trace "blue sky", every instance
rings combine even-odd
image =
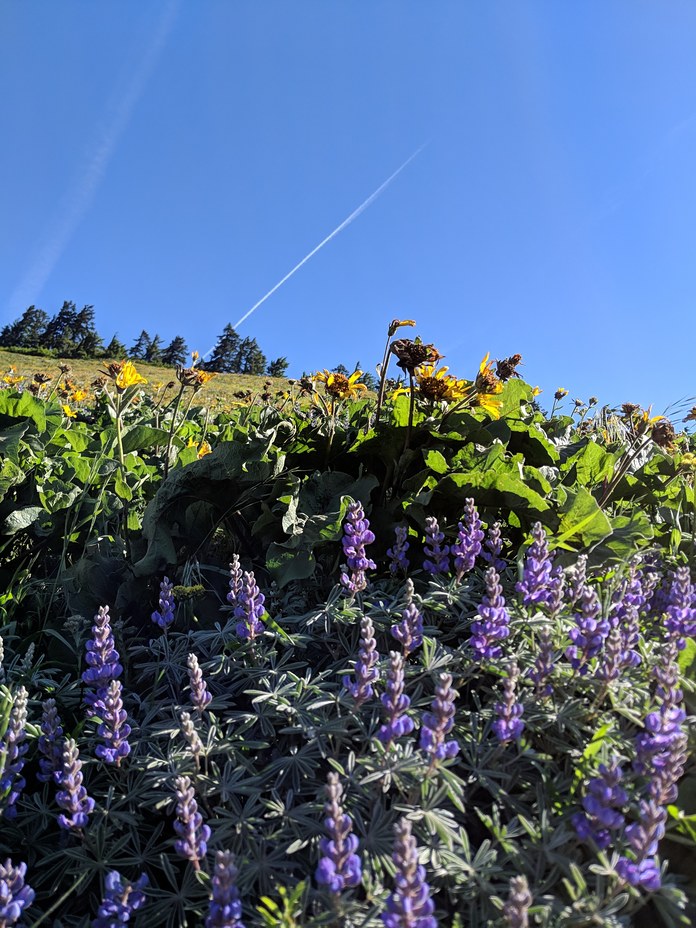
[[[422,145],[427,145],[367,209],[316,254],[246,320],[239,333],[255,336],[268,357],[288,356],[292,374],[342,363],[372,369],[381,356],[386,326],[393,317],[416,318],[422,339],[436,343],[454,374],[470,377],[487,350],[495,357],[522,353],[524,378],[543,388],[548,405],[557,386],[614,405],[628,400],[661,409],[696,392],[693,358],[696,344],[696,4],[631,0],[586,3],[375,0],[199,0],[8,2],[0,6],[0,75],[3,144],[0,150],[0,323],[15,319],[31,302],[52,313],[67,299],[95,305],[99,332],[131,343],[143,327],[167,340],[179,333],[203,353],[211,348],[224,325],[239,319]]]

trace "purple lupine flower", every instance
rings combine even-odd
[[[238,554],[233,554],[230,566],[229,592],[227,594],[226,599],[234,609],[238,604],[238,598],[242,588],[243,578],[243,573],[240,566],[240,559]]]
[[[108,873],[105,878],[105,891],[103,899],[98,909],[97,918],[92,920],[92,928],[114,928],[128,923],[133,912],[142,907],[147,900],[143,889],[150,883],[147,874],[143,873],[135,883],[131,883],[123,878],[118,871],[114,870]]]
[[[83,785],[82,762],[79,757],[79,752],[75,740],[70,738],[64,742],[62,770],[59,784],[62,788],[56,794],[57,805],[64,810],[65,814],[61,813],[58,817],[58,825],[65,830],[80,832],[88,823],[88,817],[94,809],[95,801],[87,795],[86,789]]]
[[[619,679],[623,667],[628,663],[627,656],[623,648],[623,641],[621,631],[617,628],[612,628],[606,639],[603,657],[596,669],[595,676],[607,683],[609,683]]]
[[[361,619],[361,634],[358,660],[355,665],[355,682],[351,681],[348,675],[344,676],[342,680],[343,685],[348,691],[355,701],[356,708],[373,695],[373,685],[379,678],[379,670],[376,665],[379,659],[373,624],[369,616],[364,615]]]
[[[573,816],[572,823],[581,841],[593,840],[598,848],[603,850],[609,847],[611,840],[611,831],[624,827],[625,819],[620,809],[627,803],[628,797],[621,785],[623,774],[617,757],[612,759],[609,765],[599,764],[599,776],[591,778],[582,802],[584,812],[580,812]]]
[[[469,642],[480,658],[493,659],[500,657],[502,649],[498,642],[509,636],[509,616],[506,608],[498,573],[494,567],[489,567],[485,573],[486,589],[482,602],[477,611],[477,618],[471,625],[471,635]]]
[[[422,645],[423,637],[423,617],[413,601],[414,586],[410,577],[406,582],[406,605],[401,614],[401,621],[391,626],[390,634],[401,643],[405,659],[410,653]]]
[[[4,807],[2,811],[6,818],[10,819],[16,816],[15,803],[26,783],[25,778],[21,774],[25,762],[24,757],[28,748],[26,741],[27,705],[28,695],[26,687],[20,686],[15,697],[4,739],[0,743],[0,756],[4,756],[4,764],[0,778],[0,797],[4,797]]]
[[[346,558],[347,566],[341,573],[340,582],[346,591],[352,594],[365,590],[368,584],[366,573],[368,569],[375,570],[376,566],[375,562],[366,556],[365,546],[375,541],[374,533],[369,529],[369,521],[365,516],[362,505],[358,500],[349,504],[343,526],[344,534],[342,540],[343,553]]]
[[[25,881],[27,867],[26,863],[20,863],[16,868],[8,857],[0,867],[0,926],[7,928],[17,923],[26,909],[30,907],[35,897],[35,892]]]
[[[188,712],[184,711],[179,715],[181,730],[183,735],[188,745],[190,750],[198,764],[200,756],[203,752],[204,746],[196,730],[195,725],[191,716]]]
[[[437,684],[431,712],[423,714],[420,735],[420,748],[430,755],[432,764],[444,759],[454,758],[461,748],[455,738],[448,741],[444,740],[454,727],[455,705],[455,700],[458,694],[456,690],[452,689],[452,675],[445,673],[441,673]]]
[[[236,634],[240,639],[253,641],[256,637],[264,632],[265,627],[261,619],[265,611],[265,597],[260,591],[256,583],[253,571],[243,573],[242,585],[237,598],[237,604],[234,610],[234,615],[238,620],[236,627]]]
[[[672,705],[678,705],[683,699],[683,692],[679,686],[680,676],[680,671],[677,659],[678,653],[676,642],[669,640],[661,647],[659,660],[652,670],[657,681],[656,692],[657,697],[663,702]]]
[[[522,704],[516,700],[516,686],[519,673],[518,666],[514,663],[509,667],[508,675],[503,684],[503,701],[495,704],[495,711],[498,717],[493,724],[493,729],[499,742],[504,744],[510,741],[519,741],[525,726],[521,718],[524,710]]]
[[[163,630],[167,628],[173,623],[175,616],[175,602],[173,594],[173,585],[166,576],[160,583],[160,591],[158,605],[158,609],[151,614],[151,620]]]
[[[204,711],[213,698],[208,689],[195,653],[189,653],[187,660],[187,667],[191,696],[191,701],[200,718]]]
[[[612,604],[610,614],[611,627],[621,627],[629,620],[628,613],[635,610],[639,616],[645,608],[647,599],[642,583],[643,573],[634,563],[630,565],[629,574],[615,591],[612,597]]]
[[[215,866],[211,882],[212,892],[209,909],[204,928],[245,928],[241,920],[242,914],[242,907],[236,883],[238,872],[234,862],[234,855],[229,851],[216,851]]]
[[[37,775],[37,779],[41,782],[53,781],[58,783],[61,775],[63,747],[63,730],[57,710],[56,703],[52,697],[44,701],[41,725],[42,735],[38,738],[37,746],[40,753],[39,763],[40,771]]]
[[[565,654],[574,669],[584,676],[588,671],[588,662],[593,658],[598,655],[611,628],[609,621],[600,617],[601,605],[596,592],[592,587],[586,586],[583,590],[580,599],[580,612],[575,614],[576,627],[569,632],[569,636],[573,644],[566,649]]]
[[[449,546],[443,544],[445,536],[440,530],[439,525],[435,517],[430,516],[425,519],[425,542],[423,550],[426,556],[423,562],[423,568],[433,576],[447,573],[449,569]]]
[[[390,559],[389,569],[391,576],[397,576],[399,572],[407,573],[409,566],[409,560],[407,556],[407,552],[409,548],[408,535],[408,527],[403,525],[395,526],[395,541],[392,547],[387,549],[387,555]]]
[[[511,878],[509,885],[509,896],[503,907],[503,916],[508,928],[528,928],[529,922],[528,912],[533,900],[526,877],[521,875]]]
[[[553,595],[552,575],[553,559],[549,551],[545,530],[540,522],[536,522],[533,527],[531,533],[533,540],[526,553],[523,571],[523,580],[516,582],[516,589],[522,596],[523,605],[530,607],[544,606],[548,605]]]
[[[358,838],[352,834],[352,820],[344,812],[341,802],[343,791],[338,775],[334,772],[330,772],[327,777],[327,784],[325,788],[327,800],[324,807],[325,816],[324,823],[328,837],[320,839],[320,850],[322,854],[314,876],[319,884],[326,887],[330,892],[338,894],[346,888],[355,887],[360,884],[362,875],[360,858],[356,853],[358,845]]]
[[[639,820],[626,827],[626,836],[631,847],[633,859],[621,855],[616,865],[616,871],[624,881],[635,887],[640,887],[651,892],[661,888],[661,875],[655,859],[659,841],[664,836],[667,813],[663,807],[652,800],[641,800],[639,807]]]
[[[485,561],[499,573],[506,568],[506,561],[500,557],[503,547],[503,542],[500,523],[496,522],[489,528],[481,554],[482,559]]]
[[[535,693],[538,697],[552,695],[553,689],[550,680],[554,667],[553,631],[551,625],[545,625],[540,629],[537,655],[533,666],[526,675],[535,683]]]
[[[641,635],[639,606],[628,601],[621,603],[610,618],[612,625],[615,618],[621,637],[622,659],[622,666],[636,667],[641,664],[642,658],[638,650]]]
[[[680,740],[683,734],[682,724],[686,719],[686,711],[679,706],[663,702],[657,711],[649,713],[644,720],[645,729],[636,736],[636,760],[634,765],[637,772],[650,776],[664,768],[675,743]]]
[[[100,720],[97,730],[98,735],[106,743],[95,746],[95,755],[106,763],[120,766],[121,760],[129,754],[131,750],[128,738],[131,732],[131,727],[127,721],[127,713],[123,706],[122,693],[122,686],[120,681],[112,680],[106,688],[101,688],[91,710]]]
[[[588,556],[585,554],[579,554],[576,561],[570,573],[570,579],[567,586],[568,602],[573,607],[580,599],[584,590],[587,585],[587,568]]]
[[[689,568],[681,565],[675,572],[669,591],[669,597],[665,612],[666,616],[665,623],[669,636],[675,640],[679,650],[683,650],[686,645],[685,639],[696,636],[696,609],[693,604],[694,598],[694,589],[691,583]]]
[[[385,722],[377,733],[377,737],[388,749],[394,740],[412,732],[415,726],[413,720],[405,714],[410,705],[410,699],[404,692],[404,664],[403,657],[398,652],[390,652],[390,659],[385,690],[381,697],[381,701],[385,710]]]
[[[457,540],[451,549],[454,556],[454,563],[456,581],[460,583],[464,575],[473,569],[477,557],[481,554],[484,535],[480,518],[473,498],[466,498],[464,506],[463,521],[458,523],[458,533]]]
[[[418,850],[410,822],[403,818],[395,827],[396,836],[392,858],[396,866],[396,872],[394,877],[395,889],[387,900],[386,911],[380,916],[386,928],[437,928],[437,919],[433,916],[434,904],[430,897],[430,888],[425,879],[425,868],[418,863]]]
[[[196,870],[200,870],[200,861],[205,858],[207,851],[207,843],[211,834],[211,828],[204,823],[195,798],[195,793],[188,776],[181,776],[176,778],[174,783],[177,798],[176,813],[177,817],[173,827],[179,837],[175,842],[175,849],[179,855],[191,861]]]
[[[93,638],[86,641],[86,649],[85,660],[88,667],[82,674],[82,681],[95,692],[85,693],[84,700],[90,709],[98,695],[99,690],[108,686],[112,679],[116,679],[121,675],[123,668],[119,661],[119,654],[115,649],[115,644],[110,623],[109,606],[99,608],[98,614],[94,618],[92,629]]]

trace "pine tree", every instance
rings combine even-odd
[[[78,315],[75,302],[64,301],[63,306],[50,320],[41,336],[40,346],[56,352],[58,356],[71,357],[75,348],[74,334],[77,327]]]
[[[22,347],[31,348],[40,346],[43,333],[49,320],[48,315],[42,310],[33,305],[25,310],[20,319],[0,329],[0,346],[7,347]]]
[[[285,377],[289,364],[287,357],[282,356],[269,363],[266,372],[269,377]]]
[[[251,339],[251,344],[246,356],[243,369],[241,373],[260,376],[264,375],[267,367],[267,358],[260,348],[255,339]]]
[[[124,343],[119,340],[115,333],[111,340],[103,351],[102,356],[105,358],[122,360],[125,359],[128,354],[128,350]]]
[[[219,337],[210,359],[204,366],[208,370],[223,373],[239,373],[237,365],[241,342],[240,337],[235,331],[232,325],[228,323]]]
[[[177,335],[162,352],[161,359],[162,363],[168,366],[185,366],[188,358],[188,348],[186,342],[183,337]]]
[[[146,330],[142,330],[139,336],[135,342],[129,353],[129,357],[136,360],[144,360],[151,341],[151,337]]]
[[[162,357],[162,340],[159,335],[155,335],[150,341],[145,351],[144,361],[156,364],[161,363]]]

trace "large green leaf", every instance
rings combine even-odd
[[[13,425],[0,431],[0,457],[8,458],[15,464],[19,464],[20,442],[29,427],[29,422],[21,422]]]
[[[582,486],[575,490],[567,490],[567,496],[560,508],[560,523],[554,536],[548,540],[550,547],[572,548],[577,547],[589,548],[597,544],[611,534],[612,528],[609,518],[601,509],[593,496]]]
[[[169,433],[165,430],[143,425],[136,425],[129,430],[123,437],[123,449],[125,453],[133,451],[144,450],[157,446],[166,446],[169,438]]]
[[[46,430],[46,415],[44,403],[27,392],[20,393],[10,390],[0,390],[0,418],[5,417],[12,419],[31,419],[36,425],[40,434]]]

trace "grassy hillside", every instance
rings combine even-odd
[[[52,377],[45,390],[44,396],[57,385],[63,383],[66,376],[76,388],[86,390],[90,396],[93,391],[91,384],[102,375],[109,361],[122,359],[83,360],[36,357],[0,348],[0,381],[6,375],[23,377],[28,384],[37,372]],[[218,374],[200,390],[200,400],[215,410],[224,410],[241,401],[235,394],[251,391],[249,401],[267,391],[273,393],[284,390],[288,387],[288,379],[236,374]],[[173,382],[174,386],[168,389],[168,394],[173,394],[178,387],[175,368],[136,361],[137,371],[149,381],[144,388],[145,392],[155,393],[161,390],[167,391],[167,384]],[[70,369],[66,375],[61,372],[61,365],[67,365]]]

